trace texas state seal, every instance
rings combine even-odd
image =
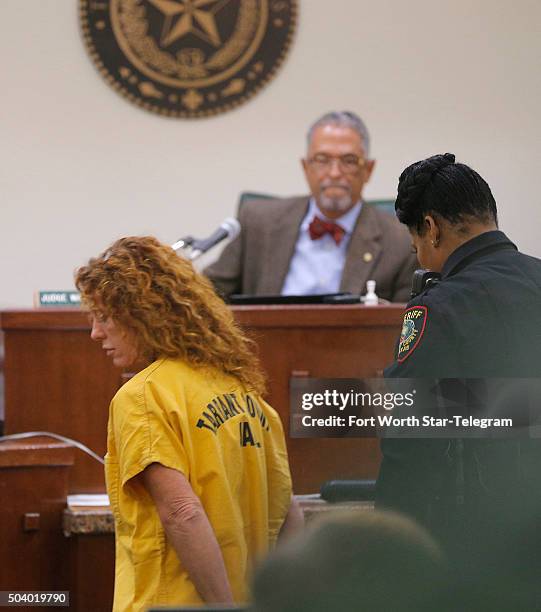
[[[111,86],[130,101],[147,110],[171,117],[193,118],[209,116],[229,110],[243,103],[262,88],[274,75],[284,59],[291,44],[298,15],[297,0],[80,0],[80,20],[86,46],[95,65]]]

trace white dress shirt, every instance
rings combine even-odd
[[[281,292],[282,295],[314,295],[338,292],[346,257],[346,253],[356,221],[361,210],[362,203],[358,202],[346,213],[337,219],[328,219],[316,205],[315,200],[311,197],[307,213],[301,223],[295,248]],[[309,233],[309,225],[316,215],[326,221],[338,223],[346,232],[338,246],[332,236],[327,233],[318,239],[312,240]]]

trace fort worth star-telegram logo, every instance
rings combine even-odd
[[[80,0],[80,17],[83,36],[93,62],[112,87],[132,102],[146,109],[166,116],[191,118],[208,116],[229,110],[246,101],[270,80],[283,61],[291,43],[298,14],[297,0]]]

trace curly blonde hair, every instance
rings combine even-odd
[[[104,318],[111,318],[123,329],[134,335],[140,357],[152,361],[160,357],[181,357],[196,366],[210,366],[236,378],[248,389],[263,394],[265,390],[265,380],[256,355],[256,344],[244,335],[236,323],[230,310],[216,294],[209,280],[197,273],[190,262],[176,254],[174,250],[152,237],[126,237],[118,240],[98,257],[90,259],[89,263],[76,271],[75,280],[84,307]]]

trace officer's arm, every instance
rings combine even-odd
[[[458,368],[458,353],[456,345],[456,329],[453,330],[453,314],[446,311],[445,305],[434,303],[421,297],[409,304],[405,312],[401,336],[395,350],[395,362],[385,370],[385,378],[397,378],[428,379],[460,376]],[[437,484],[432,481],[433,473],[426,468],[441,461],[448,446],[448,440],[438,439],[385,438],[380,441],[383,458],[376,487],[376,506],[398,509],[424,522],[427,518],[424,513],[431,503]],[[426,401],[417,396],[417,401]]]
[[[409,304],[404,313],[402,330],[400,338],[395,350],[395,362],[385,370],[385,378],[447,378],[464,376],[460,373],[459,362],[459,352],[457,344],[457,329],[453,329],[453,313],[448,311],[444,304],[421,297]]]

